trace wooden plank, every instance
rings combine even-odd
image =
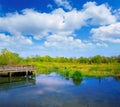
[[[0,66],[0,73],[7,73],[10,78],[12,77],[12,74],[20,72],[25,72],[26,77],[28,77],[29,73],[31,74],[29,75],[35,75],[36,74],[35,67],[34,66],[30,66],[26,65],[28,66]]]
[[[3,66],[1,67],[0,65],[0,72],[21,72],[30,71],[34,71],[35,69],[35,67],[33,66]]]

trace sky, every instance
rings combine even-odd
[[[64,0],[0,0],[0,50],[6,48],[10,50],[19,54],[23,57],[41,55],[39,56],[44,56],[48,55],[52,57],[58,57],[56,56],[65,57],[89,57],[97,55],[108,56],[115,56],[120,55],[120,0]]]

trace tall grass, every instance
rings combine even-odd
[[[85,75],[90,76],[110,76],[119,75],[120,73],[120,65],[118,64],[86,64],[70,63],[65,63],[45,62],[37,63],[39,62],[33,62],[32,64],[36,66],[37,73],[47,73],[54,72],[58,72],[62,75],[66,75],[66,77],[68,77],[72,75],[75,71],[77,71],[81,72],[82,75],[87,76]]]

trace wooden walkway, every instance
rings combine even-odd
[[[28,75],[28,73],[31,72],[31,74],[36,74],[35,70],[35,66],[27,65],[23,66],[0,66],[0,73],[8,73],[9,77],[11,77],[13,73],[21,72],[25,72],[27,77]]]

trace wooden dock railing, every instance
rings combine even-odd
[[[28,72],[34,72],[35,74],[35,66],[29,65],[26,65],[22,66],[0,66],[0,73],[8,73],[11,78],[12,74],[12,73],[19,72],[26,72],[26,75],[28,75]]]

